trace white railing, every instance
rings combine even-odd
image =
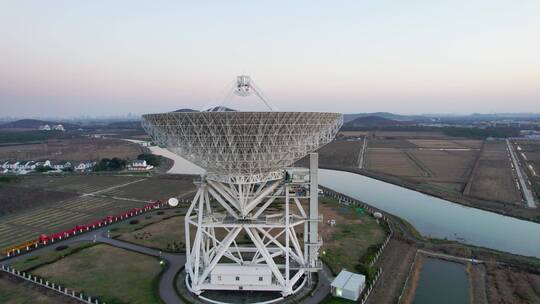
[[[12,267],[7,266],[2,264],[0,266],[0,270],[10,275],[15,276],[19,278],[34,284],[47,288],[65,296],[71,297],[84,303],[93,304],[105,304],[105,302],[101,302],[96,298],[80,293],[75,292],[75,290],[66,288],[62,286],[49,281],[31,274],[17,270]]]

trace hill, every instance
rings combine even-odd
[[[395,114],[387,112],[374,112],[372,113],[362,113],[348,114],[344,114],[344,122],[346,123],[360,117],[366,117],[370,116],[373,117],[377,117],[398,121],[421,121],[429,119],[425,116],[421,115],[405,115]]]
[[[377,116],[361,116],[345,123],[344,126],[347,127],[377,127],[398,126],[402,126],[413,125],[416,123],[413,121],[400,121],[381,117]]]

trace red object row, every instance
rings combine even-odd
[[[6,254],[16,253],[23,249],[29,249],[33,246],[37,246],[38,244],[45,245],[51,242],[64,239],[81,232],[87,231],[104,226],[147,211],[158,208],[164,204],[160,200],[152,202],[145,205],[141,208],[135,208],[117,215],[106,217],[88,224],[78,225],[73,228],[60,232],[47,235],[42,233],[37,239],[10,248],[5,250]]]

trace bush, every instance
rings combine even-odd
[[[382,245],[373,245],[369,246],[364,254],[360,257],[359,262],[361,264],[369,264],[374,259],[376,254],[379,250],[381,246]]]
[[[127,164],[127,160],[115,157],[111,159],[105,158],[104,158],[99,161],[94,168],[94,171],[116,171],[124,169]]]
[[[163,211],[159,211],[158,213],[157,211],[157,215],[162,215],[165,213]]]
[[[132,220],[128,223],[131,225],[135,225],[139,223],[139,220]]]
[[[53,170],[51,167],[47,166],[37,166],[35,169],[35,171],[40,173],[47,172]]]
[[[161,161],[161,156],[156,155],[152,154],[139,154],[137,158],[139,160],[145,160],[148,165],[151,165],[155,167],[159,165]]]
[[[56,251],[61,251],[65,250],[69,248],[70,247],[66,245],[62,245],[55,248]]]
[[[374,279],[377,272],[377,269],[371,266],[369,266],[367,265],[362,263],[355,266],[355,270],[360,273],[366,276],[366,279],[367,285],[371,285]]]

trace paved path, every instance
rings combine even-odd
[[[305,298],[301,303],[312,304],[316,304],[320,303],[327,297],[330,292],[330,285],[333,280],[332,273],[327,265],[323,263],[323,269],[318,272],[318,276],[319,280],[318,284],[310,297]]]
[[[532,192],[528,185],[528,180],[527,176],[523,173],[521,168],[520,163],[516,155],[512,145],[508,139],[506,141],[514,167],[516,171],[519,181],[521,188],[523,194],[528,207],[532,208],[536,208],[536,206]]]
[[[132,184],[146,180],[146,178],[142,178],[144,179],[141,179],[118,185],[96,191],[89,193],[85,193],[81,195],[83,196],[92,196],[101,193],[109,191],[114,189],[119,188]]]
[[[460,261],[464,262],[479,263],[484,263],[484,261],[482,260],[475,259],[469,258],[465,258],[451,255],[434,252],[418,249],[418,253],[421,253],[430,256]]]
[[[362,147],[361,147],[359,155],[358,166],[361,170],[362,169],[364,168],[366,149],[367,151],[367,136],[364,136],[363,141]]]
[[[159,294],[161,299],[168,304],[172,304],[183,303],[181,299],[177,296],[174,286],[174,276],[178,273],[185,263],[185,254],[162,253],[158,250],[131,243],[109,238],[107,236],[107,231],[118,225],[125,224],[126,221],[121,222],[99,228],[70,238],[65,240],[56,242],[52,245],[42,247],[31,252],[10,258],[6,260],[0,261],[0,264],[10,265],[19,260],[23,259],[49,251],[53,251],[59,245],[67,245],[85,241],[95,241],[99,243],[104,243],[116,247],[156,257],[160,257],[167,262],[168,267],[162,275],[159,284]],[[130,218],[131,219],[142,216],[148,215],[148,213],[144,213]]]

